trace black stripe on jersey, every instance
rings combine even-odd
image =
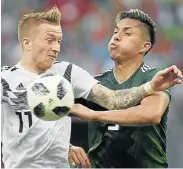
[[[9,66],[3,66],[2,68],[1,66],[1,71],[9,70],[11,67]]]
[[[63,76],[65,78],[70,82],[71,82],[71,75],[72,67],[72,63],[70,63],[67,67],[65,72]]]
[[[1,82],[3,89],[3,96],[9,97],[7,91],[11,91],[11,90],[8,83],[7,83],[5,79],[1,78]]]
[[[5,79],[1,78],[1,82],[3,89],[3,96],[7,97],[14,103],[16,104],[14,105],[10,105],[16,110],[22,110],[24,109],[28,110],[29,108],[28,109],[27,95],[27,91],[21,92],[12,92],[12,91],[9,86],[9,85],[6,81]],[[11,92],[16,98],[11,98],[8,93],[7,91]]]
[[[27,91],[23,91],[25,92],[13,92],[13,94],[18,98],[10,98],[12,102],[13,102],[16,104],[11,106],[16,110],[28,110],[29,109],[28,105],[27,96]]]
[[[1,66],[1,71],[10,70],[10,71],[14,71],[20,68],[16,67],[16,66],[9,67],[11,66],[3,66],[2,68]]]
[[[20,69],[15,66],[13,66],[10,71],[14,71],[18,69]]]

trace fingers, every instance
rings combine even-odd
[[[174,84],[181,84],[183,82],[179,79],[175,79],[174,82]]]
[[[86,167],[91,168],[91,166],[88,158],[84,150],[82,148],[81,153],[81,155],[85,162],[86,166]]]
[[[172,81],[174,86],[176,84],[181,84],[180,78],[181,79],[183,79],[183,76],[180,70],[174,65],[170,67],[163,70],[159,72],[159,75],[163,77],[172,77],[172,80],[175,79],[174,82]],[[180,79],[177,79],[178,78]]]
[[[183,77],[182,73],[178,68],[178,75],[177,76],[182,79],[183,79]]]
[[[80,151],[77,155],[75,154],[73,155],[77,156],[78,161],[79,159],[79,164],[77,164],[83,168],[86,168],[87,166],[87,165],[84,158],[82,156]]]
[[[163,70],[162,72],[165,76],[166,75],[169,73],[173,73],[174,77],[179,78],[181,78],[182,80],[183,76],[180,70],[174,65],[170,67]]]
[[[174,65],[170,67],[171,72],[170,72],[169,76],[170,75],[174,78],[172,79],[173,81],[172,87],[173,86],[177,84],[181,84],[182,83],[181,79],[183,79],[183,76],[180,70]]]
[[[74,162],[77,167],[85,168],[89,168],[91,167],[90,164],[89,160],[86,153],[85,153],[84,149],[83,149],[80,147],[72,146],[70,149],[69,156],[69,160],[70,164],[72,164],[73,166]]]
[[[171,67],[169,67],[161,71],[160,72],[161,75],[166,75],[173,71],[174,70],[172,65]]]
[[[179,78],[183,78],[181,71],[174,65],[171,67],[173,68],[172,72],[175,76]]]
[[[72,153],[72,157],[73,161],[77,167],[80,167],[81,163],[79,158],[77,157],[79,156],[74,153]]]
[[[173,86],[177,84],[181,84],[182,82],[183,77],[181,71],[174,65],[170,67],[158,72],[153,78],[151,82],[151,87],[156,91],[162,91]]]

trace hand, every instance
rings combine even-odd
[[[74,163],[77,167],[84,168],[91,168],[91,166],[88,158],[86,153],[85,152],[83,148],[74,146],[71,146],[69,152],[69,157],[68,155],[69,163],[72,164]]]
[[[91,110],[92,109],[89,109],[86,107],[80,104],[74,104],[71,109],[70,112],[75,115],[82,119],[87,120],[93,120],[96,115],[95,111]]]
[[[158,72],[150,82],[150,84],[153,90],[158,91],[162,91],[167,89],[177,84],[181,84],[182,83],[180,79],[183,79],[183,76],[180,70],[174,65],[170,67]]]

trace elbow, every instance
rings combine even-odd
[[[156,112],[154,113],[153,113],[149,119],[149,122],[154,125],[157,124],[159,124],[161,121],[162,113]]]

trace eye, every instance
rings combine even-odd
[[[113,34],[116,34],[117,32],[118,31],[114,31]]]
[[[61,38],[59,41],[58,39],[58,43],[61,44],[62,42]]]
[[[51,43],[52,41],[53,40],[49,38],[45,40],[47,40],[47,42]]]
[[[126,32],[125,31],[125,35],[130,36],[131,34],[132,33]]]

